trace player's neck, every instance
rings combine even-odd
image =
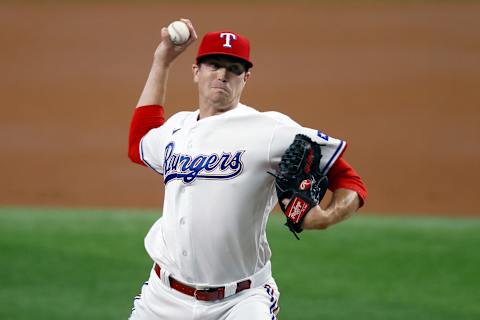
[[[239,102],[238,100],[228,104],[213,103],[210,101],[205,101],[204,103],[200,102],[199,109],[199,120],[207,117],[221,114],[231,110],[238,106]]]

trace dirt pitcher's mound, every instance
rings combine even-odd
[[[149,207],[161,205],[162,176],[128,162],[126,148],[130,117],[146,78],[161,27],[180,17],[189,17],[195,24],[199,34],[218,29],[232,29],[250,37],[255,65],[242,102],[263,110],[276,110],[286,113],[300,123],[348,141],[349,147],[345,156],[365,180],[369,191],[369,199],[365,212],[443,213],[480,214],[474,202],[478,192],[480,153],[479,142],[480,60],[480,3],[457,3],[332,5],[327,4],[303,5],[241,5],[103,4],[37,4],[27,5],[3,4],[0,11],[2,52],[0,58],[2,98],[0,139],[2,178],[0,184],[0,204],[20,205],[117,206]],[[167,111],[168,115],[183,109],[191,110],[196,103],[196,91],[191,79],[190,67],[195,55],[196,45],[177,61],[170,76]]]

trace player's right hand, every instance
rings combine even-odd
[[[189,29],[190,33],[190,37],[186,43],[179,45],[175,45],[171,40],[166,26],[161,29],[161,41],[155,52],[154,57],[155,61],[163,64],[168,66],[183,52],[194,42],[198,39],[197,35],[192,23],[189,19],[183,19],[179,19],[186,23]]]

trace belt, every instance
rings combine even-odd
[[[214,287],[206,289],[198,289],[185,284],[169,276],[170,287],[178,291],[187,295],[195,297],[197,300],[206,301],[211,301],[220,300],[225,297],[225,287]],[[238,282],[235,293],[238,293],[242,291],[250,288],[251,284],[251,280],[243,280],[245,281]],[[155,264],[154,268],[155,272],[159,278],[161,278],[160,274],[161,269],[159,265]]]

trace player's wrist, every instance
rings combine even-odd
[[[306,215],[302,223],[302,229],[308,230],[317,229],[325,229],[333,223],[331,213],[327,210],[322,209],[318,204],[309,211]]]

